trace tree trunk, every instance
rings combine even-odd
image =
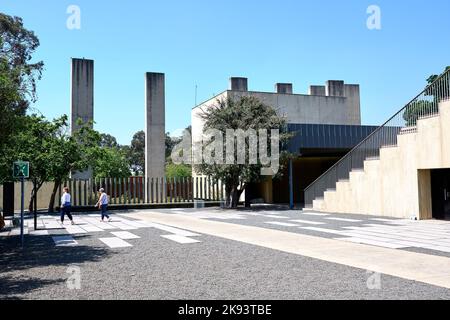
[[[34,204],[34,199],[36,196],[36,187],[33,183],[33,188],[29,204],[28,209],[29,207],[29,213],[32,213],[33,212]]]
[[[238,191],[237,187],[233,187],[231,194],[231,199],[230,208],[234,209],[238,207],[239,198]]]
[[[55,180],[52,192],[49,203],[48,207],[48,211],[49,213],[53,213],[55,208],[55,202],[56,194],[58,190],[60,185],[61,185],[61,181],[59,180]]]
[[[231,190],[233,189],[228,186],[225,186],[226,197],[225,202],[226,200],[225,206],[226,208],[230,208],[231,206]]]
[[[236,187],[233,187],[231,194],[231,199],[229,208],[230,208],[234,209],[238,207],[239,203],[239,200],[241,196],[244,189],[240,190]]]
[[[33,211],[34,205],[34,201],[37,196],[37,193],[44,183],[38,182],[33,181],[33,187],[31,197],[29,204],[29,213],[32,213]],[[36,209],[37,211],[37,208]]]

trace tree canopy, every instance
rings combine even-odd
[[[33,54],[39,45],[39,41],[33,32],[26,29],[23,25],[22,19],[18,17],[13,17],[0,13],[0,122],[0,183],[11,179],[10,169],[14,156],[12,152],[14,148],[15,140],[14,136],[24,128],[24,122],[22,118],[25,114],[29,106],[30,102],[36,101],[36,83],[41,77],[43,66],[43,62],[31,62]]]
[[[203,111],[201,117],[204,122],[204,135],[211,129],[218,130],[225,137],[228,129],[248,131],[250,129],[257,131],[276,129],[280,130],[280,145],[285,144],[292,136],[285,131],[286,123],[285,119],[277,115],[276,111],[272,107],[265,104],[255,97],[243,97],[236,100],[230,98],[223,100],[218,100],[216,104]],[[225,186],[227,206],[233,208],[237,206],[241,195],[249,183],[258,182],[262,179],[261,170],[263,166],[261,162],[261,153],[259,155],[257,164],[251,164],[247,162],[246,164],[226,164],[214,163],[216,164],[204,163],[195,165],[196,172],[212,177],[215,180],[221,180]],[[236,160],[238,151],[245,150],[247,159],[251,141],[248,136],[242,145],[236,145],[233,156]],[[288,153],[283,151],[280,156],[280,162],[281,168],[285,165]],[[271,152],[269,146],[267,151]],[[281,170],[277,173],[280,175]]]

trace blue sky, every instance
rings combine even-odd
[[[194,0],[190,1],[118,0],[0,0],[0,12],[22,17],[27,28],[34,30],[40,39],[41,45],[34,58],[45,61],[45,72],[38,88],[39,100],[35,107],[50,119],[70,112],[70,57],[83,57],[95,60],[95,111],[96,129],[116,136],[121,144],[128,144],[133,134],[144,127],[144,72],[151,71],[166,73],[166,131],[173,131],[190,125],[190,111],[195,101],[195,86],[198,85],[198,102],[205,100],[227,89],[229,76],[249,77],[249,90],[272,91],[276,82],[293,82],[295,93],[306,93],[309,84],[321,84],[330,79],[340,79],[361,85],[363,124],[380,124],[404,105],[424,87],[426,78],[431,74],[441,72],[450,62],[449,20],[450,0],[344,0],[292,0],[278,1],[256,0]],[[66,29],[67,7],[73,4],[81,8],[81,30]],[[369,5],[378,5],[381,9],[381,30],[369,30],[366,26],[368,15],[366,11]]]

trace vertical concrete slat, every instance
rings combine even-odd
[[[159,178],[157,178],[159,177],[155,178],[155,203],[158,203],[159,205]]]
[[[114,188],[113,186],[114,192],[114,198],[113,203],[116,204],[117,204],[117,178],[113,178],[113,182]]]
[[[87,192],[87,185],[88,181],[86,178],[84,181],[84,206],[88,206],[89,204],[88,205]]]
[[[168,203],[168,194],[167,189],[168,187],[167,178],[164,178],[164,185],[165,199],[165,203]]]
[[[151,196],[150,195],[151,202],[149,202],[153,204],[154,202],[154,178],[150,178],[150,194]]]
[[[175,176],[173,179],[174,191],[174,202],[176,203],[178,199],[178,189],[177,191],[178,186],[177,181],[178,183],[177,179],[178,180]]]

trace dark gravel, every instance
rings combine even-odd
[[[182,245],[160,237],[167,232],[151,228],[130,231],[142,238],[128,241],[133,244],[133,248],[111,249],[99,242],[98,237],[108,237],[108,232],[74,237],[81,245],[77,247],[55,248],[51,237],[27,237],[27,246],[23,251],[17,247],[17,237],[0,238],[0,299],[207,299],[273,299],[277,300],[294,299],[450,299],[450,290],[389,276],[381,275],[381,290],[368,290],[367,281],[370,275],[367,271],[242,243],[204,235],[200,236],[201,243]],[[73,265],[81,268],[81,290],[68,290],[66,282],[68,277],[67,268]]]

